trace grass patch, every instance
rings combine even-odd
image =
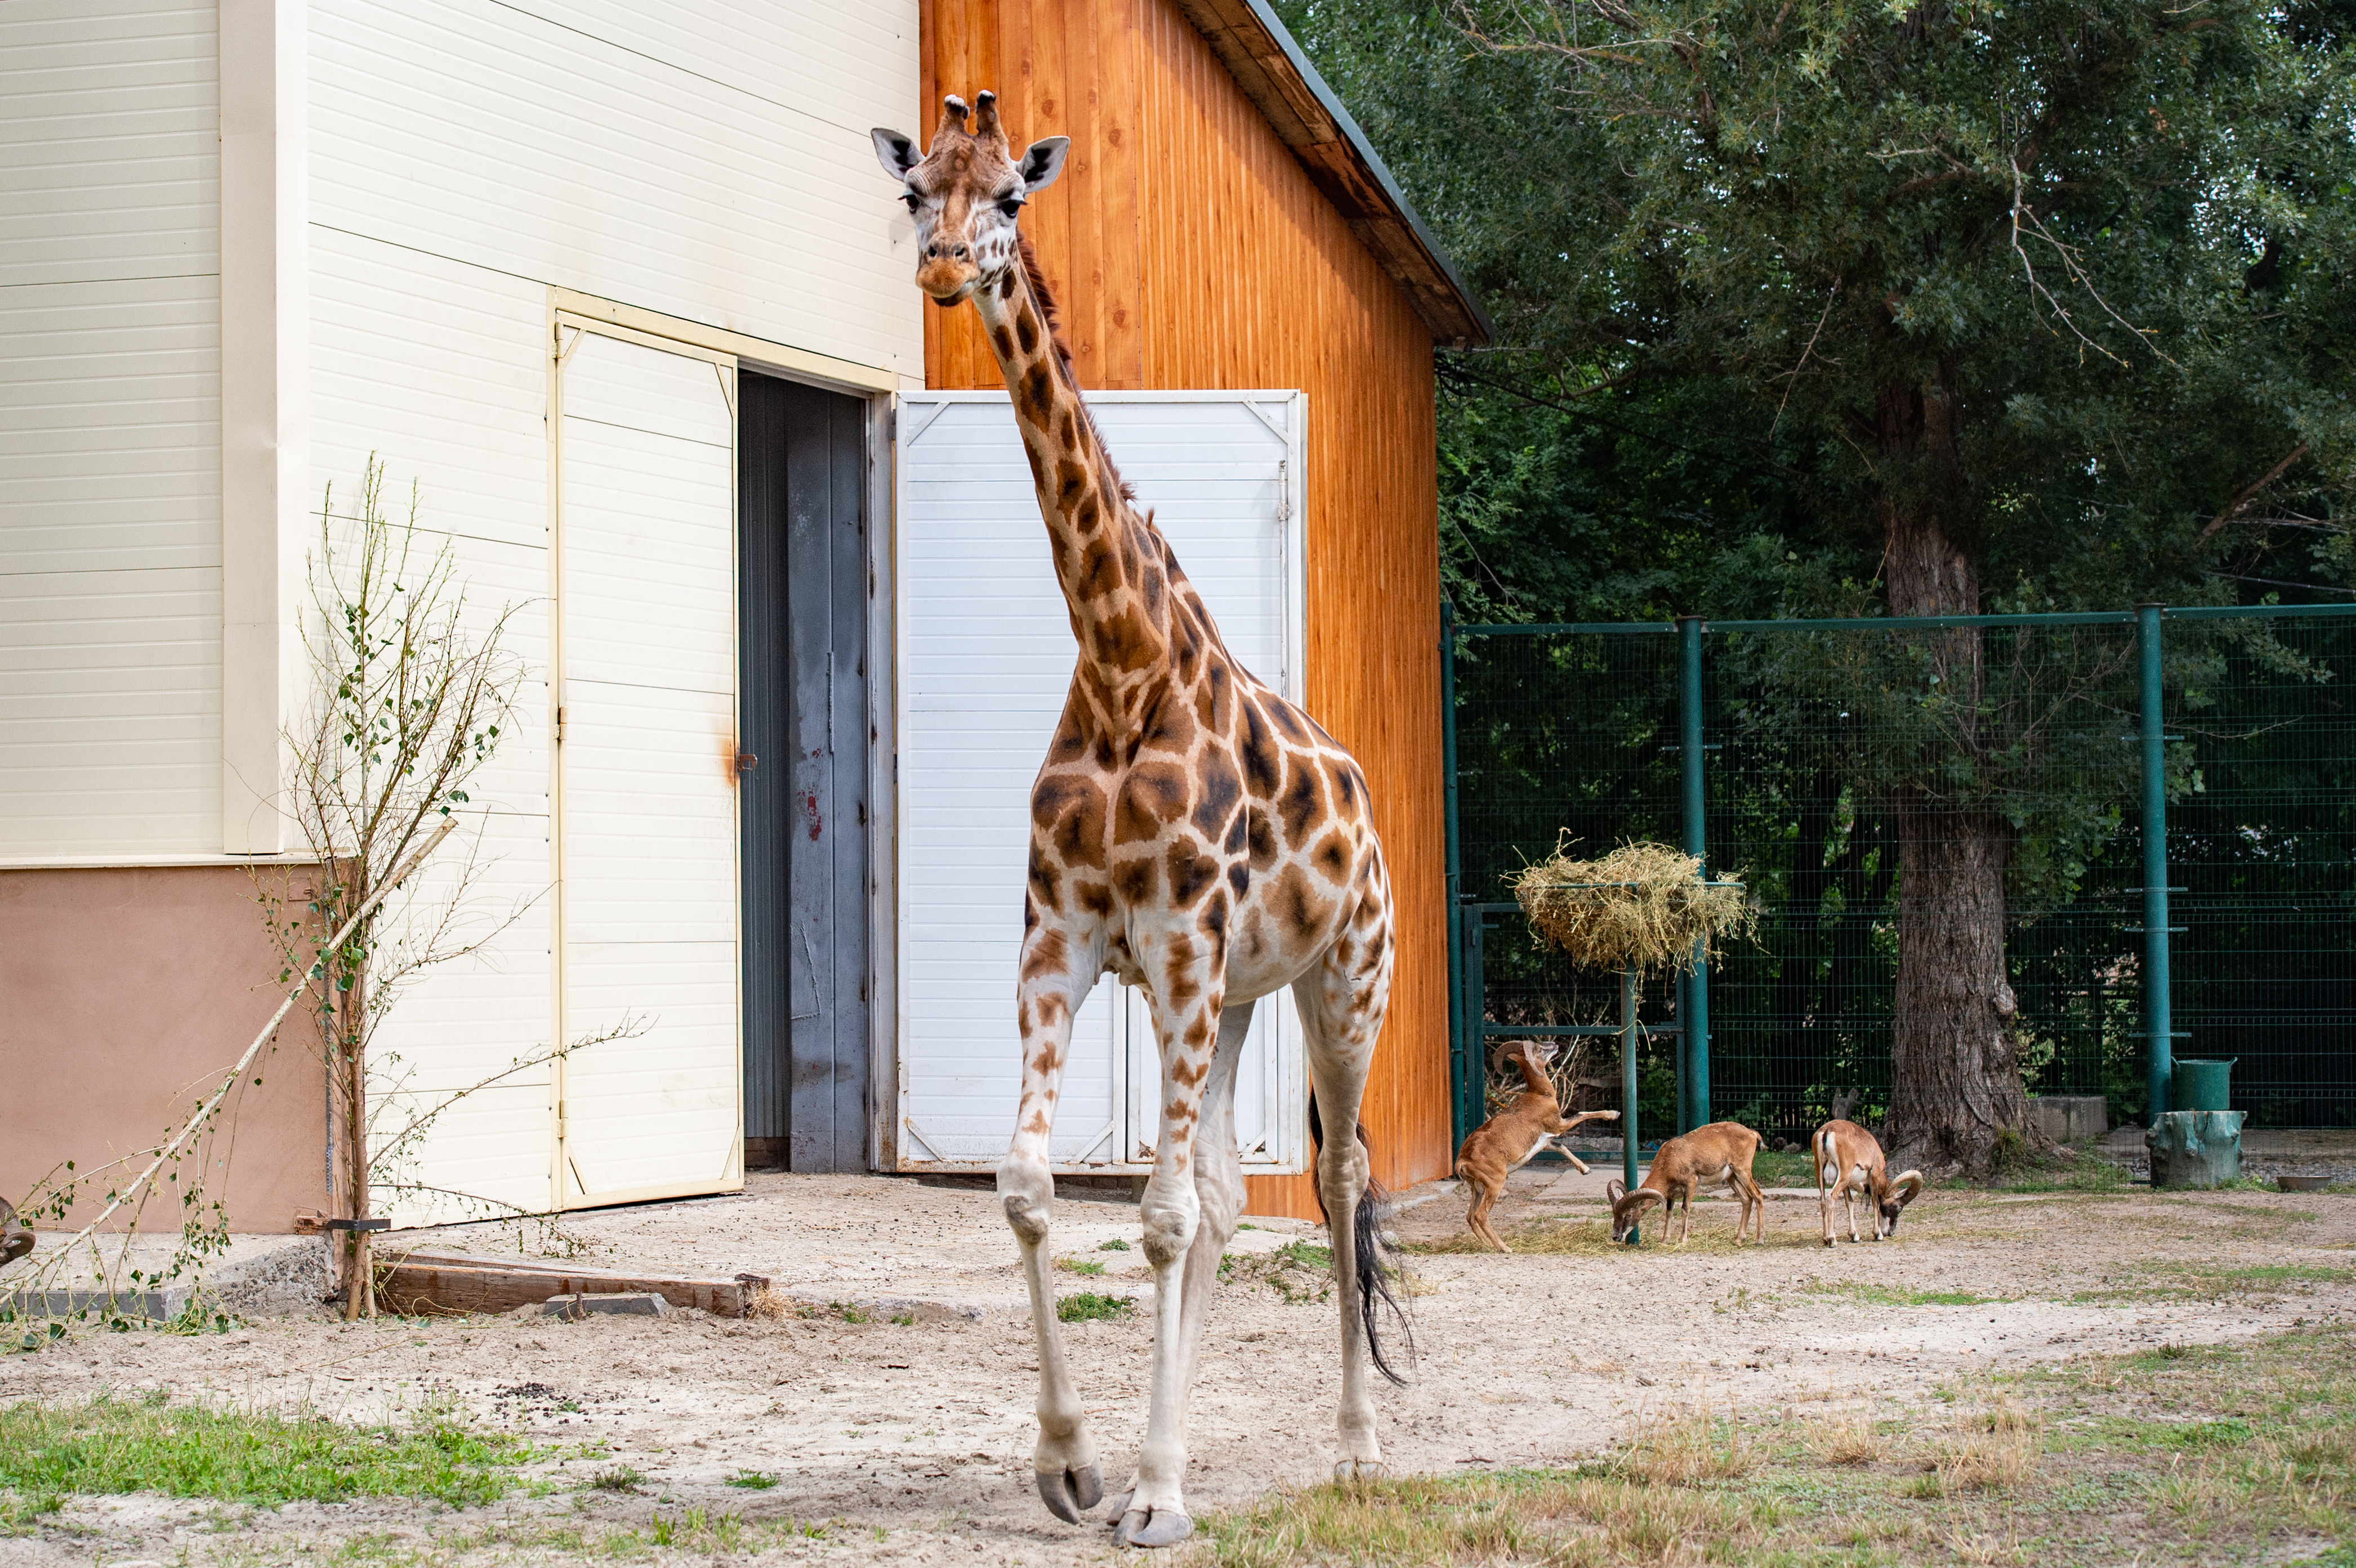
[[[626,1465],[616,1465],[598,1470],[592,1477],[591,1485],[594,1489],[616,1492],[628,1492],[637,1490],[644,1479],[643,1475],[633,1467]]]
[[[1125,1297],[1089,1292],[1081,1292],[1061,1297],[1057,1302],[1056,1316],[1063,1322],[1122,1319],[1132,1316],[1135,1305]]]
[[[1996,1168],[1986,1180],[1969,1184],[1988,1190],[2006,1192],[2125,1192],[2132,1180],[2126,1168],[2087,1150],[2065,1146],[2043,1156],[2029,1154],[2016,1142],[2008,1150],[2000,1140],[1996,1154]]]
[[[795,1309],[795,1316],[806,1320],[833,1318],[851,1325],[865,1325],[875,1321],[874,1317],[857,1304],[838,1300],[822,1306],[813,1303],[799,1303]]]
[[[1105,1265],[1101,1261],[1071,1257],[1063,1257],[1055,1260],[1055,1266],[1064,1271],[1086,1276],[1099,1276],[1105,1273]]]
[[[1978,1306],[2005,1302],[2013,1298],[1986,1296],[1965,1291],[1942,1290],[1912,1290],[1860,1281],[1818,1281],[1804,1287],[1810,1294],[1845,1296],[1865,1304],[1886,1307]]]
[[[1751,1168],[1752,1177],[1762,1187],[1815,1189],[1817,1184],[1811,1156],[1806,1149],[1782,1152],[1762,1148],[1754,1157]]]
[[[2140,1562],[2147,1565],[2250,1561],[2356,1564],[2356,1332],[2332,1328],[2229,1348],[2183,1346],[1954,1385],[1930,1413],[1890,1405],[1817,1418],[1734,1420],[1693,1411],[1648,1416],[1608,1456],[1580,1466],[1305,1488],[1203,1522],[1193,1563],[1220,1568],[1319,1568],[1341,1563],[1430,1568],[1537,1562],[1566,1568],[1698,1563],[1772,1568],[1843,1564]]]
[[[1098,1250],[1108,1252],[1127,1252],[1131,1250],[1128,1243],[1121,1238],[1116,1237],[1099,1243]],[[1254,1227],[1239,1226],[1238,1229],[1250,1229]]]
[[[297,1500],[338,1501],[363,1496],[422,1497],[456,1505],[488,1503],[505,1495],[514,1484],[512,1469],[534,1456],[535,1449],[517,1437],[476,1432],[437,1416],[409,1429],[353,1427],[318,1416],[259,1415],[170,1403],[161,1392],[142,1397],[101,1399],[57,1407],[26,1401],[0,1408],[0,1485],[25,1498],[143,1491],[269,1506]]]
[[[1333,1282],[1333,1253],[1329,1246],[1297,1239],[1265,1253],[1223,1253],[1217,1278],[1223,1283],[1265,1283],[1289,1304],[1322,1302],[1330,1298]]]
[[[730,1487],[746,1489],[766,1490],[776,1487],[779,1477],[775,1474],[743,1467],[726,1477],[724,1484]]]
[[[2156,1261],[2108,1272],[2099,1286],[2075,1293],[2070,1299],[2075,1304],[2107,1305],[2158,1300],[2221,1300],[2238,1297],[2276,1297],[2319,1284],[2343,1283],[2356,1276],[2356,1270],[2319,1264],[2274,1264],[2233,1265],[2198,1262]]]

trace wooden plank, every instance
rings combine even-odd
[[[578,1268],[522,1259],[490,1259],[413,1252],[379,1267],[379,1299],[387,1308],[404,1315],[448,1315],[502,1312],[568,1294],[658,1293],[674,1307],[698,1308],[722,1317],[744,1317],[755,1298],[770,1285],[766,1277],[744,1273],[730,1278],[671,1276]]]

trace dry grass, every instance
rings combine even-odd
[[[793,1304],[790,1299],[768,1285],[762,1285],[746,1301],[745,1316],[749,1318],[769,1321],[781,1321],[793,1315]]]
[[[1871,1463],[1886,1456],[1886,1445],[1875,1431],[1871,1418],[1863,1412],[1850,1412],[1811,1423],[1803,1442],[1808,1453],[1822,1463],[1837,1466],[1858,1466]]]
[[[1739,1425],[1732,1418],[1714,1418],[1707,1406],[1671,1413],[1653,1411],[1641,1415],[1631,1439],[1614,1457],[1612,1467],[1615,1476],[1654,1486],[1688,1486],[1706,1480],[1728,1480],[1749,1475],[1764,1461],[1758,1447],[1745,1439]]]
[[[1663,844],[1628,843],[1598,860],[1572,860],[1560,847],[1552,858],[1527,866],[1511,880],[1515,892],[1536,930],[1580,965],[1602,970],[1691,968],[1697,942],[1716,956],[1724,937],[1750,933],[1755,922],[1746,891],[1739,886],[1711,886],[1699,881],[1700,861]]]
[[[1605,1568],[1606,1564],[1691,1563],[1714,1548],[1759,1543],[1778,1520],[1777,1509],[1687,1488],[1656,1487],[1592,1477],[1483,1476],[1475,1477],[1429,1477],[1321,1487],[1280,1495],[1243,1513],[1212,1519],[1194,1557],[1226,1568],[1273,1568],[1300,1563],[1363,1563],[1392,1568],[1437,1568],[1444,1564],[1541,1561],[1556,1568]]]
[[[1580,1220],[1537,1219],[1500,1228],[1499,1232],[1516,1255],[1616,1255],[1626,1249],[1611,1242],[1609,1225],[1603,1218]],[[1408,1243],[1399,1250],[1415,1254],[1497,1254],[1467,1229],[1437,1241]]]
[[[2042,1445],[2044,1424],[2042,1416],[2023,1407],[2017,1399],[2006,1395],[1991,1404],[1956,1412],[1947,1433],[1938,1443],[1932,1462],[1938,1494],[1948,1497],[2012,1488],[2033,1475]]]

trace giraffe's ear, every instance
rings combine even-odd
[[[1019,167],[1026,194],[1034,194],[1053,184],[1062,170],[1069,146],[1069,137],[1058,135],[1043,139],[1031,144],[1023,155]]]
[[[894,180],[905,180],[909,173],[922,161],[921,152],[910,137],[893,130],[877,127],[871,133],[879,160],[885,170]]]

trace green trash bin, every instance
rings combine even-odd
[[[2178,1058],[2172,1061],[2170,1083],[2171,1109],[2180,1112],[2223,1112],[2230,1109],[2230,1073],[2235,1059],[2205,1059]]]

